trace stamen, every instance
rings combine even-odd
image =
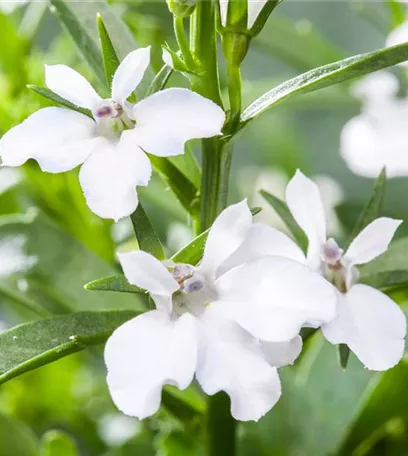
[[[204,284],[204,282],[200,276],[194,276],[184,281],[183,288],[186,293],[193,293],[199,291],[203,288]]]
[[[341,259],[343,254],[343,250],[339,248],[337,243],[332,237],[323,244],[321,252],[321,257],[322,261],[329,265],[333,266],[337,266]]]
[[[177,263],[174,267],[172,274],[175,280],[179,283],[183,282],[186,278],[188,278],[192,276],[194,271],[194,267],[190,265],[182,263]]]
[[[118,103],[113,100],[107,99],[101,101],[93,110],[94,117],[98,119],[111,118],[117,118],[122,115],[124,111],[122,106]]]

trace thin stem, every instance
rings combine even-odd
[[[188,40],[186,34],[184,26],[184,18],[182,17],[174,16],[173,22],[175,35],[186,66],[190,69],[195,69],[195,61],[190,50],[190,45]]]
[[[228,131],[232,133],[235,133],[239,123],[241,113],[242,103],[242,84],[241,73],[239,65],[232,63],[227,63],[227,71],[228,91],[230,103],[230,115]]]
[[[234,456],[236,453],[236,444],[235,439],[236,423],[229,413],[230,405],[230,401],[228,397],[225,393],[219,393],[209,398],[208,402],[207,421],[207,454],[210,456]]]

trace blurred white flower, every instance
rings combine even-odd
[[[224,112],[216,104],[189,90],[178,88],[164,90],[152,95],[133,106],[127,100],[142,79],[150,61],[150,47],[131,52],[120,64],[113,78],[111,99],[102,99],[83,76],[65,65],[46,66],[46,85],[54,92],[77,106],[91,110],[94,119],[73,110],[55,107],[44,108],[33,114],[28,119],[5,134],[0,142],[0,154],[3,166],[20,166],[31,158],[36,160],[43,171],[56,173],[68,171],[82,164],[79,177],[88,205],[94,213],[102,217],[116,220],[129,215],[136,209],[138,202],[136,186],[148,184],[151,176],[151,165],[145,151],[158,156],[172,156],[184,153],[184,144],[188,139],[208,137],[220,134],[225,118]]]
[[[98,428],[99,434],[105,443],[110,446],[118,446],[122,445],[137,434],[140,430],[141,426],[139,421],[137,419],[119,414],[111,414],[109,415],[105,415],[98,423]]]
[[[177,252],[185,246],[191,241],[193,237],[193,233],[191,228],[186,225],[182,223],[177,222],[171,224],[168,230],[167,237],[167,245],[171,252]]]
[[[0,171],[0,194],[5,192],[12,188],[16,185],[21,181],[21,174],[19,170],[10,168],[1,168]]]
[[[408,21],[406,21],[392,31],[388,36],[386,40],[386,46],[393,46],[407,42],[408,42]],[[399,65],[407,67],[408,66],[408,62],[406,61],[399,64]]]
[[[408,175],[408,130],[406,126],[408,117],[408,98],[398,98],[396,95],[398,91],[398,81],[395,76],[387,72],[379,72],[371,75],[359,82],[354,88],[354,93],[362,98],[363,105],[361,114],[353,118],[343,127],[340,140],[340,153],[350,169],[356,174],[368,177],[377,177],[385,165],[388,177],[404,176]]]
[[[328,239],[324,208],[317,185],[311,180],[298,171],[287,186],[286,193],[286,201],[296,221],[306,234],[309,242],[306,257],[295,243],[283,234],[268,227],[263,227],[252,234],[259,239],[263,234],[264,254],[281,255],[303,262],[323,276],[337,293],[337,315],[335,319],[321,326],[324,336],[333,344],[345,343],[370,370],[386,370],[397,364],[403,355],[406,331],[406,320],[401,308],[387,296],[374,288],[358,283],[358,272],[355,266],[367,263],[386,251],[393,236],[401,221],[383,217],[376,220],[367,226],[354,240],[344,253],[333,238]],[[310,321],[311,326],[319,326],[314,322]]]
[[[267,2],[267,0],[248,0],[248,10],[247,29],[251,29],[263,8]],[[229,4],[229,0],[219,0],[220,6],[221,22],[224,27],[227,23],[227,19]]]
[[[280,217],[270,204],[268,204],[259,192],[262,189],[284,201],[286,187],[289,181],[288,175],[279,169],[266,169],[255,166],[249,166],[239,172],[237,183],[241,195],[250,195],[248,199],[251,207],[261,207],[262,211],[256,216],[258,221],[274,227],[279,230],[288,233],[288,229]],[[342,228],[335,209],[345,198],[344,192],[339,182],[329,176],[321,174],[313,177],[313,179],[319,188],[326,213],[328,234],[334,236],[340,236],[342,233]]]
[[[24,236],[20,235],[18,236],[5,236],[0,239],[0,278],[5,277],[18,272],[24,272],[29,268],[35,264],[37,260],[35,256],[26,255],[25,246],[27,240]]]
[[[0,10],[4,13],[9,14],[11,13],[18,8],[25,5],[29,0],[0,0]]]
[[[334,317],[335,294],[320,276],[301,264],[285,258],[269,257],[245,263],[245,253],[240,247],[252,226],[252,216],[247,203],[243,201],[224,210],[214,223],[209,233],[202,261],[198,266],[177,263],[169,270],[158,260],[145,252],[139,251],[118,255],[128,281],[148,291],[155,303],[157,310],[147,312],[129,321],[115,331],[106,344],[105,359],[108,371],[107,381],[114,402],[124,413],[142,419],[155,413],[160,405],[163,384],[171,384],[185,390],[195,375],[203,390],[211,395],[223,389],[230,396],[232,416],[240,420],[257,420],[270,410],[280,397],[281,390],[277,367],[293,363],[301,349],[300,328],[308,320],[327,322]],[[229,258],[235,258],[238,267],[229,267]]]

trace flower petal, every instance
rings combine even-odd
[[[148,253],[141,251],[134,251],[127,253],[118,253],[118,257],[127,280],[130,283],[146,290],[150,293],[155,301],[158,308],[171,312],[172,306],[171,295],[179,289],[179,285],[163,264],[163,263]]]
[[[90,84],[82,75],[66,65],[45,65],[45,80],[47,87],[58,95],[76,105],[83,108],[91,109],[101,101],[101,97],[96,92]]]
[[[148,47],[138,49],[128,54],[118,67],[113,78],[112,85],[112,99],[121,104],[127,99],[140,83],[143,78],[144,74],[150,63],[150,46]]]
[[[352,242],[344,256],[348,266],[363,264],[368,263],[386,251],[397,229],[403,221],[401,220],[396,220],[386,217],[382,217],[375,220],[363,229]]]
[[[305,256],[296,243],[283,233],[273,228],[263,224],[254,224],[248,228],[244,240],[237,250],[223,263],[220,273],[225,272],[235,267],[265,256],[280,256],[304,263],[306,262]]]
[[[220,134],[225,120],[225,115],[221,108],[213,102],[190,90],[179,88],[173,88],[158,92],[136,104],[133,110],[133,116],[136,123],[135,130],[137,134],[139,146],[149,153],[159,156],[170,156],[184,154],[184,143],[191,139],[212,137]]]
[[[247,23],[248,29],[251,29],[262,10],[265,5],[267,0],[248,0],[248,21]]]
[[[89,207],[94,213],[103,218],[110,218],[116,221],[133,213],[138,204],[136,185],[146,186],[151,176],[151,164],[145,153],[135,145],[131,131],[123,133],[121,139],[117,145],[107,141],[104,142],[103,146],[92,154],[82,167],[79,176],[81,185]]]
[[[292,365],[301,353],[302,347],[302,338],[299,336],[297,336],[288,342],[261,342],[261,347],[264,354],[265,358],[271,366],[278,367],[282,367],[288,365]]]
[[[220,0],[219,3],[220,11],[220,15],[221,23],[224,27],[226,25],[227,19],[228,10],[229,0]]]
[[[304,175],[298,170],[295,175],[289,183],[286,190],[286,201],[289,208],[298,224],[304,231],[308,238],[309,243],[308,248],[308,263],[313,268],[318,268],[320,264],[320,253],[321,247],[326,240],[326,225],[324,208],[318,187],[313,181]]]
[[[393,30],[387,38],[386,42],[386,46],[393,46],[404,43],[408,41],[408,21],[404,22],[400,26]],[[408,62],[403,62],[398,65],[404,66],[408,66]]]
[[[347,294],[339,296],[338,309],[338,316],[331,322],[322,326],[323,335],[333,344],[346,343],[368,369],[379,371],[388,369],[396,365],[402,357],[404,352],[406,329],[406,319],[404,314],[397,304],[384,294],[369,286],[359,284],[352,287]]]
[[[199,267],[201,274],[211,276],[214,280],[217,269],[240,245],[243,241],[247,231],[252,223],[252,215],[247,203],[247,199],[230,206],[223,210],[214,222],[209,232],[201,265]]]
[[[86,116],[77,112],[66,109],[54,107],[48,107],[35,112],[22,123],[7,132],[0,141],[0,154],[3,166],[20,166],[31,158],[37,161],[43,171],[56,173],[69,171],[85,161],[94,150],[101,143],[101,139],[94,137],[95,122]]]
[[[195,319],[189,314],[185,314],[176,320],[172,321],[167,313],[159,311],[151,311],[132,319],[117,329],[109,339],[105,348],[105,361],[108,371],[107,381],[111,396],[116,405],[123,413],[142,419],[152,415],[159,409],[161,398],[161,390],[164,384],[176,385],[179,389],[184,389],[192,382],[197,360],[197,344]]]
[[[264,360],[262,352],[257,341],[235,323],[223,320],[212,314],[209,307],[199,321],[199,341],[196,377],[202,388],[207,394],[212,395],[220,391],[224,391],[231,397],[231,412],[233,417],[241,421],[258,420],[274,406],[281,394],[280,380],[276,369],[272,367]]]
[[[336,295],[334,287],[318,274],[303,264],[281,257],[264,257],[234,269],[220,277],[216,282],[219,301],[213,304],[214,308],[225,317],[235,321],[255,337],[264,341],[277,342],[289,341],[299,334],[301,327],[306,325],[315,327],[332,320],[335,316]]]

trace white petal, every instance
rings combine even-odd
[[[81,185],[89,207],[94,213],[103,218],[110,218],[116,221],[133,213],[138,203],[136,185],[146,186],[151,176],[151,164],[145,153],[135,145],[131,131],[123,133],[118,145],[105,141],[102,147],[92,154],[82,167],[79,176]]]
[[[229,0],[220,0],[219,2],[221,21],[222,25],[225,26],[227,21],[227,17]]]
[[[170,156],[183,154],[185,142],[191,139],[212,137],[220,134],[225,120],[225,115],[221,108],[211,101],[190,90],[179,88],[173,88],[158,92],[136,104],[133,111],[133,117],[136,122],[135,131],[138,136],[138,144],[147,152],[159,156]]]
[[[386,46],[392,46],[408,42],[408,22],[405,22],[391,32],[386,41]],[[408,62],[403,62],[399,64],[402,66],[408,66]]]
[[[266,3],[266,0],[248,0],[248,29],[252,28],[255,22],[262,10]]]
[[[80,74],[71,68],[65,65],[45,65],[45,81],[48,88],[63,98],[80,107],[91,109],[101,101],[101,97],[96,92],[87,80]]]
[[[85,161],[90,154],[100,145],[102,139],[94,137],[95,122],[86,116],[77,112],[66,109],[54,107],[49,107],[40,110],[29,117],[22,123],[7,132],[0,141],[0,154],[3,166],[20,166],[31,158],[37,161],[43,171],[54,173],[69,171]]]
[[[200,325],[198,355],[196,377],[202,388],[207,394],[212,395],[220,391],[224,391],[231,397],[231,413],[234,418],[243,421],[253,420],[257,421],[275,405],[279,398],[281,393],[280,381],[276,369],[270,366],[263,358],[263,354],[257,341],[235,323],[221,320],[211,313],[211,309],[207,309],[204,315],[199,319]]]
[[[247,203],[247,199],[230,206],[223,210],[214,222],[209,233],[206,244],[202,262],[199,268],[202,274],[210,276],[214,278],[217,269],[240,245],[243,241],[248,230],[252,223],[252,215]]]
[[[175,385],[184,390],[192,381],[197,361],[197,350],[196,327],[194,319],[190,314],[185,314],[173,322],[165,312],[151,311],[129,321],[117,329],[109,339],[105,349],[105,361],[108,371],[107,381],[111,396],[116,405],[123,413],[142,419],[152,415],[159,409],[161,398],[161,389],[164,384]]]
[[[330,323],[322,326],[323,335],[333,344],[346,343],[368,369],[382,371],[390,368],[397,364],[403,355],[405,343],[406,325],[406,319],[402,311],[397,304],[384,294],[373,288],[362,284],[353,286],[348,293],[339,297],[337,318]]]
[[[286,201],[289,208],[298,224],[304,231],[308,238],[309,243],[308,248],[308,262],[312,268],[318,268],[320,264],[320,251],[321,247],[326,240],[326,225],[324,208],[318,187],[313,181],[305,176],[298,170],[295,175],[289,183],[286,190]]]
[[[273,228],[263,224],[253,224],[248,230],[244,240],[237,250],[223,263],[220,272],[225,272],[232,268],[243,264],[264,256],[280,256],[304,263],[306,262],[305,256],[296,243],[283,233]]]
[[[355,265],[364,264],[369,262],[383,253],[387,250],[392,239],[397,229],[403,221],[384,217],[382,217],[375,220],[363,229],[352,242],[344,256],[348,266]]]
[[[151,255],[143,251],[135,251],[127,253],[118,253],[118,257],[127,280],[130,283],[146,290],[152,295],[156,303],[157,307],[171,312],[171,297],[173,293],[179,289],[179,285],[163,264],[163,263]],[[160,296],[164,299],[159,299]]]
[[[396,100],[385,106],[377,106],[373,112],[364,113],[350,120],[342,129],[340,140],[340,152],[347,165],[355,174],[376,179],[383,167],[387,169],[387,176],[391,177],[404,176],[408,175],[408,154],[406,153],[408,141],[408,132],[405,126],[404,121],[408,114],[408,102],[404,100]]]
[[[150,47],[138,49],[128,54],[116,70],[112,83],[112,99],[121,104],[127,99],[140,83],[143,78],[144,74],[150,63]]]
[[[399,92],[399,80],[394,74],[388,71],[377,71],[379,72],[372,73],[366,76],[357,82],[353,83],[351,87],[351,93],[355,96],[365,101],[386,99],[393,98]]]
[[[234,269],[220,277],[216,283],[219,301],[213,304],[215,310],[226,317],[235,321],[254,336],[264,341],[277,342],[288,341],[298,335],[301,328],[306,325],[316,326],[329,321],[335,317],[336,294],[333,286],[317,273],[302,264],[283,257],[264,257]]]
[[[297,336],[288,342],[261,342],[261,347],[264,354],[265,358],[271,366],[278,367],[282,367],[288,365],[292,365],[301,353],[302,347],[302,338],[299,336]]]

